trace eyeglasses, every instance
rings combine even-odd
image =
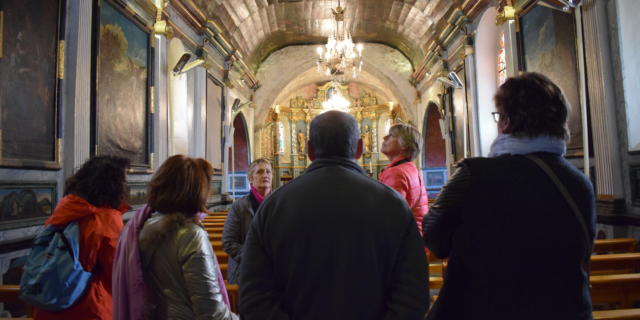
[[[491,112],[492,115],[495,122],[497,123],[499,122],[502,117],[503,119],[503,113],[499,112]]]

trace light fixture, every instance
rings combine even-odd
[[[188,62],[191,57],[191,53],[184,53],[178,61],[174,67],[173,70],[174,75],[182,74],[189,70],[201,65],[205,64],[206,55],[203,47],[197,48],[195,53],[197,58],[190,62]]]
[[[323,111],[324,112],[336,110],[337,111],[348,112],[351,104],[346,98],[342,95],[337,82],[332,82],[332,86],[327,90],[328,99],[322,103]]]
[[[350,32],[346,28],[344,17],[345,9],[341,7],[340,0],[338,0],[338,5],[332,12],[334,17],[335,27],[332,34],[328,37],[324,50],[322,46],[317,47],[318,60],[317,61],[317,70],[322,73],[333,78],[335,80],[345,81],[349,78],[356,78],[362,67],[362,56],[363,44],[354,45]]]

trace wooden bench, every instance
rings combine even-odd
[[[19,299],[20,289],[19,285],[0,285],[0,303],[16,304],[25,306],[25,311],[27,316],[33,316],[33,310],[32,306],[24,302],[23,300]]]
[[[227,253],[221,250],[217,251],[214,251],[217,260],[219,264],[227,264],[228,260],[229,257]]]
[[[238,304],[239,289],[237,284],[230,284],[225,281],[225,284],[229,298],[229,301],[231,309],[234,313],[237,313],[238,307],[237,308]]]
[[[600,275],[590,276],[591,292],[592,300],[594,304],[616,303],[620,303],[622,308],[631,308],[636,301],[640,301],[640,273],[634,273],[630,274]]]
[[[444,281],[443,277],[437,276],[430,276],[429,279],[429,288],[432,289],[440,289],[442,286]]]
[[[214,241],[210,241],[212,247],[214,251],[221,250],[223,250],[222,241],[217,241],[218,240]]]
[[[633,309],[625,309],[609,310],[593,311],[593,320],[627,320],[636,319],[634,320],[640,319],[640,308]]]
[[[637,240],[632,238],[615,238],[613,239],[601,239],[595,240],[593,249],[593,253],[605,253],[609,252],[620,253],[625,253],[634,252],[637,244]]]
[[[633,273],[640,272],[640,253],[621,253],[617,254],[613,254],[593,255],[591,258],[591,275],[615,274],[626,273]]]

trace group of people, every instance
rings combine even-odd
[[[569,133],[566,125],[569,108],[560,89],[542,74],[529,73],[506,80],[495,96],[498,133],[488,158],[463,159],[429,211],[423,178],[413,161],[420,152],[420,134],[408,125],[394,125],[384,139],[381,151],[391,160],[376,182],[355,162],[364,152],[356,120],[346,113],[331,110],[312,119],[306,151],[312,162],[301,176],[272,192],[272,167],[266,159],[255,160],[249,167],[250,193],[233,203],[224,227],[222,245],[229,255],[228,282],[240,285],[239,313],[243,319],[458,319],[591,319],[588,271],[583,267],[589,259],[595,225],[594,191],[587,178],[563,158]],[[84,297],[67,310],[55,312],[35,309],[35,319],[237,319],[230,309],[222,274],[201,221],[205,208],[212,168],[207,161],[179,155],[169,158],[154,175],[149,186],[148,203],[123,227],[120,215],[125,210],[126,160],[114,157],[94,157],[67,181],[65,195],[47,224],[64,224],[78,219],[81,231],[80,263],[95,275]],[[436,257],[449,259],[444,284],[434,305],[430,308],[426,248]],[[553,268],[544,265],[553,259]]]

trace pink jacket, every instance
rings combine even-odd
[[[379,180],[386,185],[394,189],[404,197],[412,211],[421,234],[422,234],[422,220],[424,215],[428,213],[428,200],[423,179],[414,163],[405,159],[399,159],[389,164],[380,175]]]

